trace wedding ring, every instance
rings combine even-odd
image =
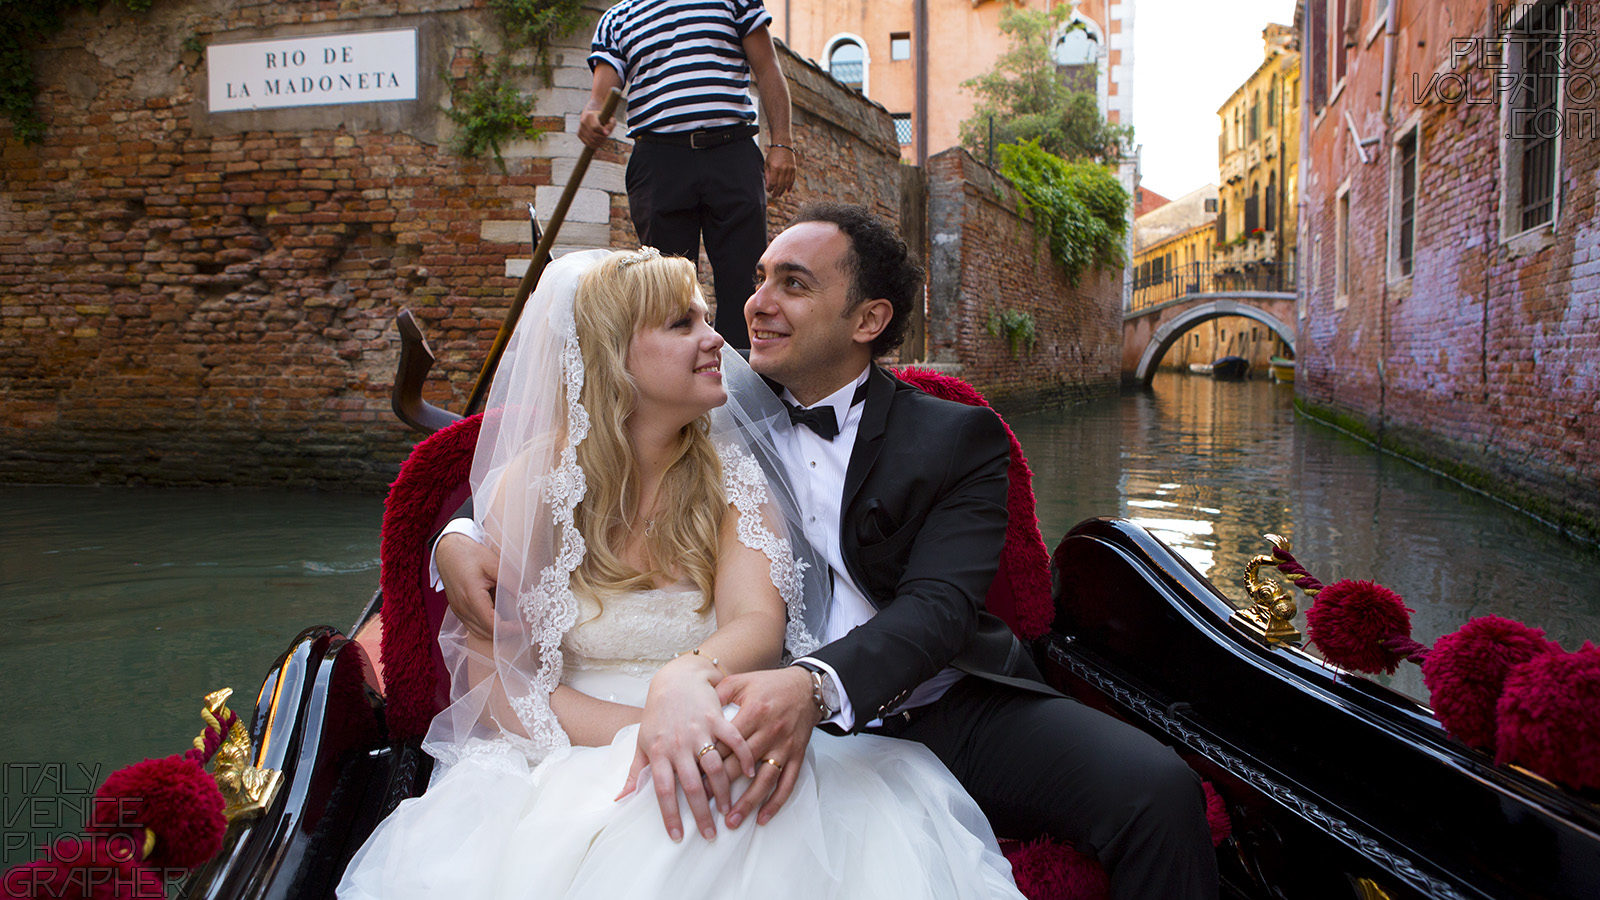
[[[709,743],[699,750],[697,754],[697,760],[702,758],[706,753],[711,752],[715,749],[715,743]]]
[[[777,769],[781,773],[783,769],[783,766],[775,760],[771,758],[765,758],[760,761],[764,764],[770,765]]]

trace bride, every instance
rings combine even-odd
[[[763,438],[777,399],[709,326],[691,263],[646,249],[636,252],[591,251],[566,255],[547,268],[495,376],[472,467],[473,508],[500,561],[493,639],[475,637],[450,613],[439,637],[451,675],[451,704],[433,721],[423,748],[439,762],[427,793],[403,802],[353,858],[336,893],[342,898],[461,897],[799,897],[1020,898],[985,817],[930,751],[915,743],[865,735],[814,735],[802,760],[756,759],[727,717],[705,722],[699,772],[677,772],[679,782],[704,791],[723,812],[760,765],[801,767],[792,797],[770,823],[669,837],[653,791],[617,794],[630,776],[643,705],[709,694],[729,674],[775,665],[815,648],[827,606],[824,572],[798,534],[796,512]]]

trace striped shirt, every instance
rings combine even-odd
[[[599,64],[610,64],[627,84],[629,134],[681,132],[753,122],[757,116],[749,89],[751,74],[741,41],[752,31],[772,21],[761,0],[623,0],[603,14],[596,29],[588,61],[592,71]]]

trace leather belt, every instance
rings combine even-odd
[[[682,132],[642,132],[633,136],[636,142],[654,143],[688,147],[697,150],[714,148],[757,134],[760,129],[754,124],[742,124],[713,129],[704,129]]]

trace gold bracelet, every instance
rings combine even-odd
[[[703,655],[698,647],[692,650],[693,655],[708,659],[712,664],[716,668],[725,676],[729,673],[721,666],[719,659]]]

